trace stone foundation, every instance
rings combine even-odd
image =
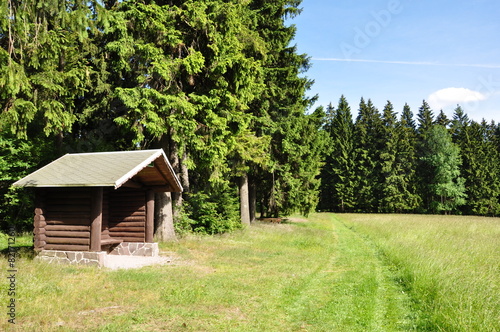
[[[47,250],[41,250],[35,259],[46,262],[51,263],[56,263],[74,265],[78,264],[79,265],[95,266],[99,267],[105,265],[107,254],[106,252],[93,252],[71,251]]]
[[[110,251],[108,255],[121,255],[138,256],[155,257],[159,256],[159,252],[158,243],[144,243],[128,242],[124,242],[119,244]]]
[[[106,251],[97,252],[46,250],[41,250],[38,254],[35,259],[50,263],[56,263],[74,265],[79,264],[77,265],[98,266],[96,267],[106,266],[108,255],[131,256],[154,257],[159,257],[159,252],[158,243],[146,243],[124,242],[112,248],[108,254]]]

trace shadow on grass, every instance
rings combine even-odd
[[[33,260],[36,256],[36,252],[34,251],[34,247],[31,245],[27,245],[23,246],[15,246],[11,247],[10,251],[14,250],[16,253],[16,259],[23,258],[30,259],[28,260]],[[5,248],[1,250],[0,251],[0,255],[1,259],[3,259],[7,260],[9,257],[9,248]]]

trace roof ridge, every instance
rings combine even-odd
[[[163,149],[148,149],[144,150],[136,150],[116,151],[108,151],[94,152],[74,153],[68,153],[62,156],[64,156],[71,155],[69,156],[78,155],[83,155],[102,154],[112,154],[129,153],[148,152],[156,152],[161,150]]]

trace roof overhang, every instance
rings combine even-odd
[[[26,187],[112,187],[116,189],[123,187],[149,188],[158,191],[182,192],[183,188],[171,165],[162,149],[146,150],[115,152],[108,152],[73,154],[67,154],[34,172],[14,183],[13,186]]]

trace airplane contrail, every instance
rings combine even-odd
[[[381,60],[359,59],[334,58],[320,58],[312,57],[312,61],[323,61],[346,62],[351,62],[374,63],[394,64],[411,65],[416,65],[437,66],[441,66],[464,67],[468,67],[489,68],[493,68],[497,69],[500,68],[500,65],[490,64],[449,64],[430,62],[408,61],[401,61]]]

